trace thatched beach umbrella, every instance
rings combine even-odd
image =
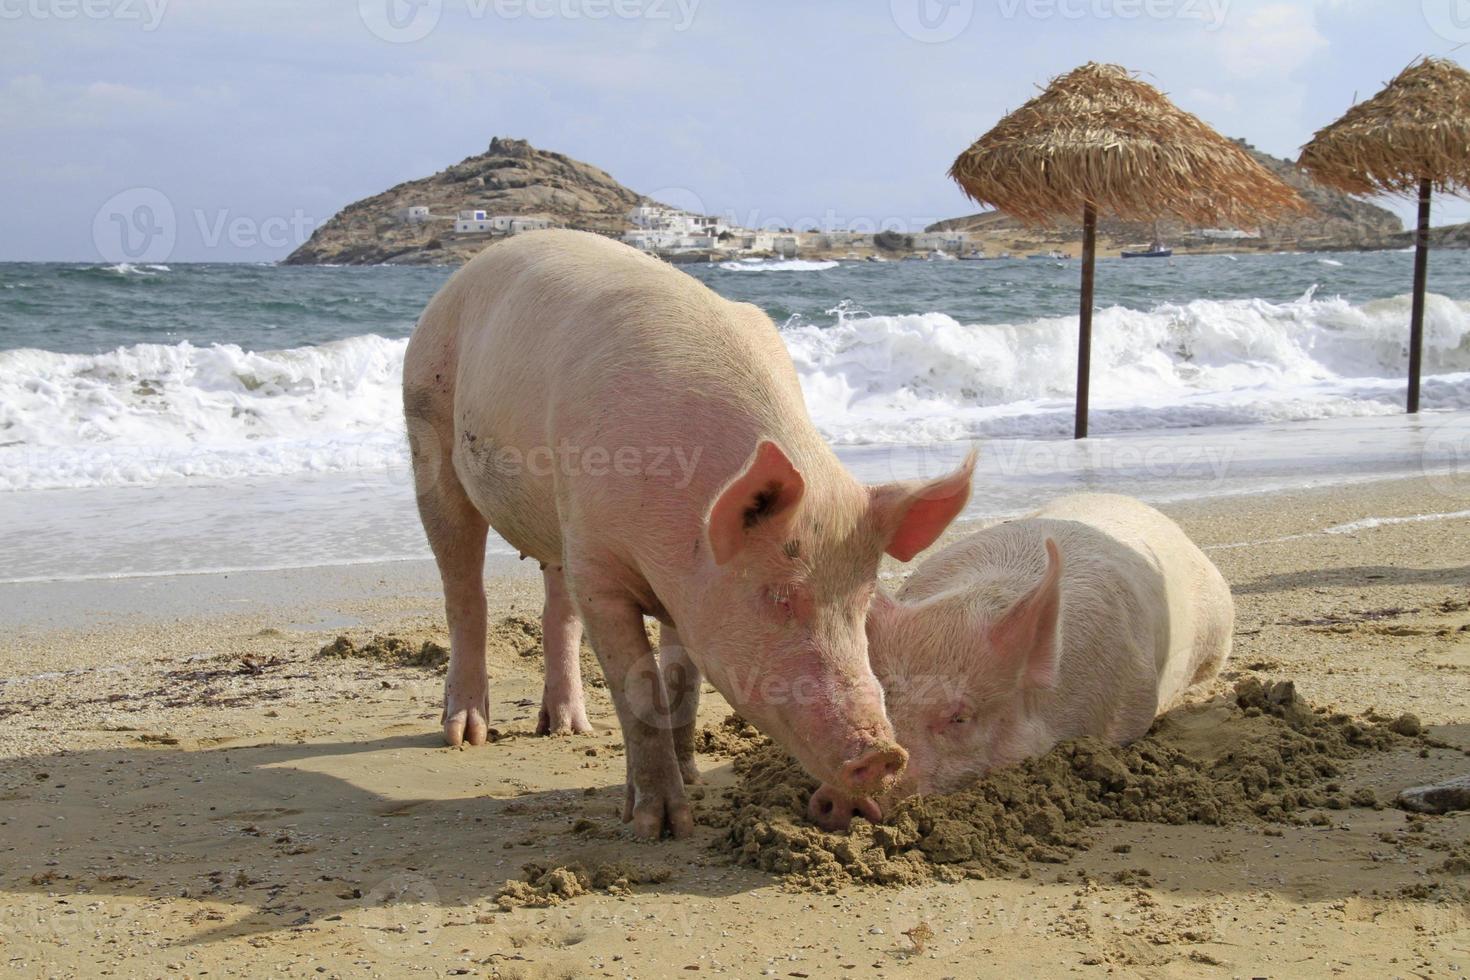
[[[1120,66],[1089,63],[1055,79],[1042,93],[1008,115],[957,158],[949,174],[980,205],[994,207],[1034,226],[1082,216],[1083,256],[1076,423],[1076,438],[1086,436],[1096,228],[1099,213],[1127,221],[1152,221],[1171,214],[1191,224],[1254,225],[1306,207],[1294,191],[1258,163],[1244,149],[1171,103],[1164,95]]]
[[[1459,194],[1470,187],[1470,73],[1447,59],[1423,59],[1405,69],[1373,98],[1352,107],[1337,121],[1318,131],[1302,152],[1298,164],[1319,182],[1351,194],[1418,194],[1418,218],[1411,316],[1407,412],[1417,413],[1419,402],[1431,195],[1434,190]]]

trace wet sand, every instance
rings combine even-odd
[[[1207,975],[1447,975],[1470,960],[1469,874],[1470,814],[1415,818],[1391,807],[1305,810],[1298,820],[1175,825],[1105,819],[1081,831],[1083,850],[961,880],[806,891],[780,874],[735,863],[725,827],[737,775],[727,754],[701,756],[707,784],[695,790],[699,826],[692,841],[632,841],[618,821],[624,760],[612,708],[602,688],[588,690],[595,736],[534,738],[540,659],[509,633],[491,651],[493,744],[455,751],[439,744],[440,676],[432,668],[318,654],[341,633],[360,645],[376,633],[401,638],[413,651],[445,640],[433,566],[405,561],[390,565],[0,587],[0,759],[0,972],[21,976],[369,976],[640,977],[720,973],[734,976]],[[1238,597],[1236,649],[1218,691],[1250,678],[1292,680],[1303,699],[1354,716],[1416,714],[1432,742],[1407,740],[1342,762],[1341,796],[1365,789],[1386,802],[1402,787],[1470,772],[1470,523],[1465,518],[1409,519],[1470,509],[1470,478],[1446,476],[1166,505],[1220,565]],[[539,580],[530,564],[496,564],[489,587],[493,620],[539,614]],[[526,869],[585,868],[556,904],[503,911],[497,898]],[[729,707],[707,694],[701,721],[717,728]]]

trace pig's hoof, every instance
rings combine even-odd
[[[808,806],[808,816],[816,824],[829,832],[846,832],[854,816],[860,816],[873,823],[880,823],[882,819],[881,809],[872,799],[865,797],[849,797],[826,784],[813,793]]]
[[[644,839],[657,840],[667,831],[675,839],[691,836],[694,827],[692,813],[681,789],[675,794],[646,793],[634,803],[636,794],[633,786],[629,783],[626,792],[623,822],[631,824],[631,828],[635,835]]]
[[[694,785],[702,783],[702,777],[694,758],[680,758],[679,765],[683,785]]]
[[[555,705],[544,701],[538,716],[536,735],[584,735],[593,733],[593,729],[586,715],[585,707],[579,704],[573,705]]]
[[[488,731],[488,688],[473,696],[460,695],[452,690],[446,693],[446,705],[442,718],[444,738],[447,745],[456,747],[462,744],[481,745],[486,742]]]

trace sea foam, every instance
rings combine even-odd
[[[253,352],[234,345],[141,344],[94,355],[60,354],[31,349],[0,351],[0,490],[71,488],[406,467],[399,387],[406,341],[370,335],[297,349]],[[1138,311],[1115,307],[1097,312],[1092,375],[1094,432],[1390,414],[1402,411],[1409,301],[1405,296],[1358,305],[1308,294],[1293,302],[1199,300]],[[1076,364],[1076,317],[1044,318],[1022,323],[964,324],[941,312],[872,317],[843,308],[821,324],[796,320],[782,330],[818,429],[836,444],[903,443],[1008,436],[1061,436],[1070,431]],[[1470,305],[1432,294],[1427,308],[1424,401],[1431,408],[1470,409]]]
[[[770,259],[751,259],[717,263],[722,270],[738,272],[805,272],[822,271],[839,267],[839,263],[834,260]]]

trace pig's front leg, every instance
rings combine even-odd
[[[658,838],[666,826],[675,838],[692,834],[693,822],[673,744],[669,704],[659,666],[644,630],[642,611],[624,595],[589,595],[578,589],[579,604],[591,642],[601,664],[620,720],[627,756],[627,792],[623,818],[640,837]]]
[[[582,624],[567,592],[561,566],[548,566],[543,569],[545,600],[542,617],[545,670],[543,698],[536,729],[537,735],[590,734],[593,730],[587,718],[581,677],[580,652]]]
[[[673,743],[682,779],[687,786],[701,781],[695,755],[695,736],[702,678],[699,669],[694,663],[674,626],[662,626],[660,632],[660,664],[669,700]]]

